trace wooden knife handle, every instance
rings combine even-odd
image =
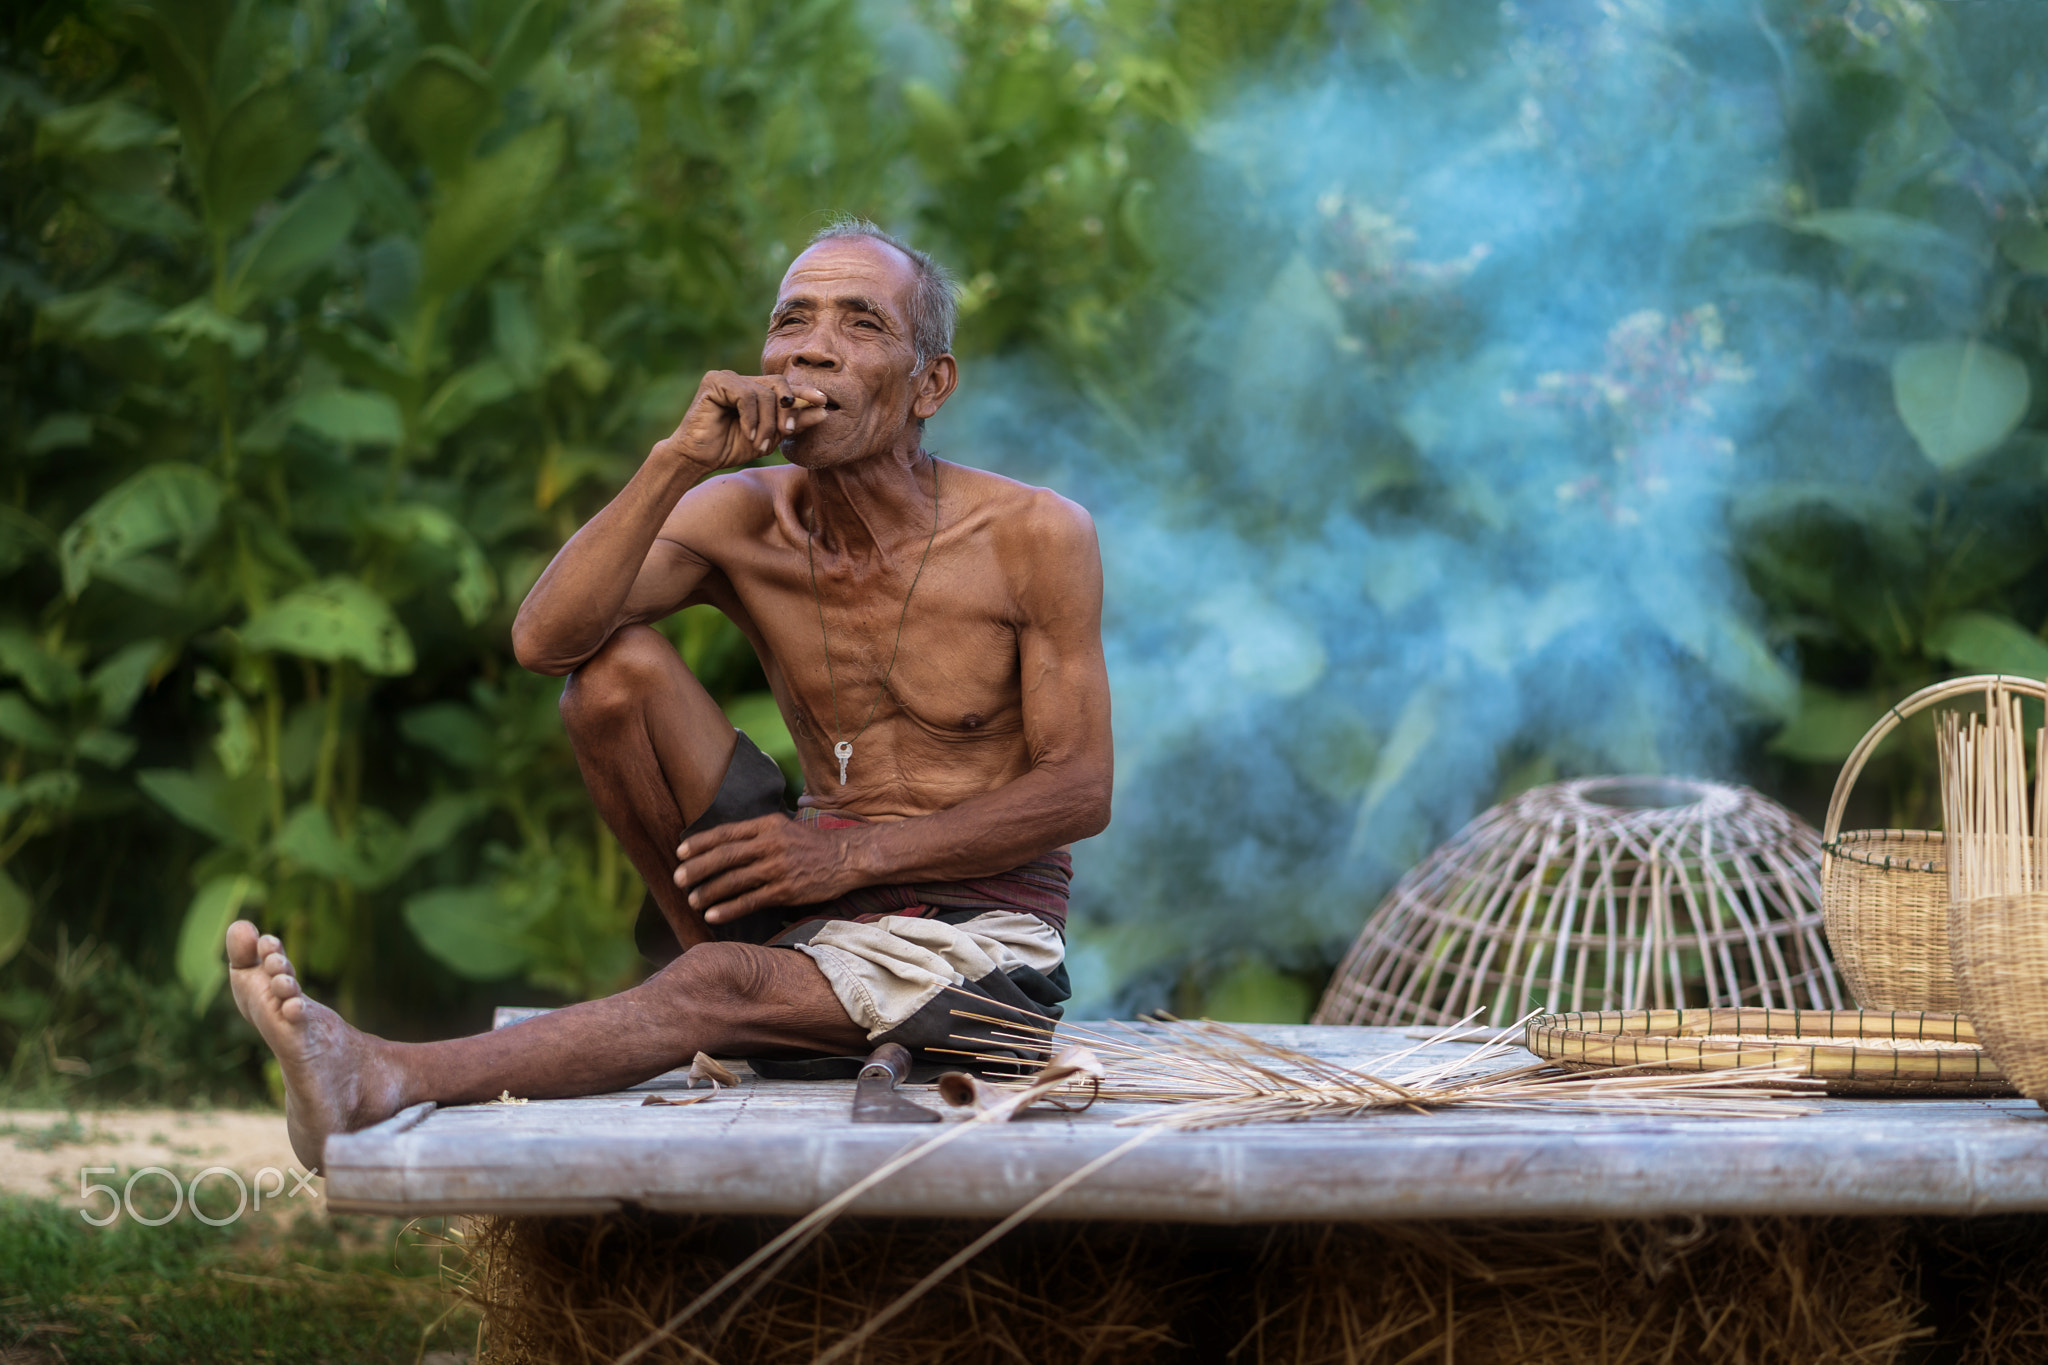
[[[872,1052],[863,1065],[859,1074],[864,1077],[880,1072],[889,1076],[892,1087],[903,1083],[909,1075],[911,1063],[911,1053],[899,1043],[884,1043]]]

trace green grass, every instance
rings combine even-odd
[[[262,1215],[217,1230],[185,1214],[158,1228],[123,1219],[105,1230],[86,1226],[78,1212],[49,1201],[0,1198],[0,1359],[12,1362],[400,1362],[409,1365],[425,1351],[471,1352],[476,1342],[477,1319],[446,1287],[462,1253],[443,1239],[438,1219],[408,1225],[391,1219]]]
[[[0,1137],[13,1137],[15,1148],[43,1152],[47,1152],[64,1145],[85,1145],[106,1139],[107,1135],[97,1128],[88,1131],[74,1114],[44,1127],[23,1127],[14,1123],[0,1125]]]

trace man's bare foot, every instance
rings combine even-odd
[[[287,1094],[287,1128],[294,1150],[310,1170],[320,1169],[327,1134],[358,1130],[394,1114],[403,1102],[398,1077],[373,1038],[353,1028],[335,1012],[305,996],[276,936],[260,935],[253,923],[238,919],[226,932],[226,948],[231,986],[238,1009],[258,1030],[280,1063]]]

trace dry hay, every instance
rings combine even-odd
[[[1237,1365],[1371,1365],[1455,1361],[1460,1365],[1626,1365],[1687,1362],[1889,1365],[1934,1358],[1966,1365],[2048,1363],[2048,1219],[2030,1217],[1977,1220],[1807,1218],[1573,1222],[1484,1222],[1218,1228],[1122,1223],[1029,1223],[922,1298],[848,1358],[869,1364],[1143,1365],[1147,1362],[1227,1361]],[[487,1312],[483,1365],[592,1365],[613,1360],[787,1224],[786,1220],[619,1214],[598,1218],[480,1219],[472,1230],[469,1293]],[[714,1337],[717,1315],[708,1313],[642,1359],[727,1365],[811,1362],[988,1226],[977,1222],[859,1219],[833,1225]]]
[[[1237,1356],[1246,1365],[1328,1365],[1456,1360],[1461,1365],[1623,1365],[1683,1361],[1890,1363],[1930,1330],[1921,1324],[1904,1224],[1895,1220],[1735,1219],[1589,1223],[1418,1224],[1290,1230],[1259,1276],[1258,1324]]]
[[[891,1323],[854,1360],[919,1365],[924,1362],[1138,1365],[1185,1358],[1169,1326],[1188,1284],[1185,1230],[1147,1225],[1036,1224],[1018,1230]],[[663,1321],[786,1226],[785,1220],[620,1213],[599,1218],[481,1218],[471,1230],[472,1273],[465,1292],[485,1310],[490,1365],[590,1365],[612,1361],[647,1338]],[[699,1316],[641,1358],[646,1361],[770,1365],[811,1361],[972,1239],[980,1224],[913,1220],[862,1220],[827,1229],[718,1332],[718,1314]]]
[[[1961,1343],[1953,1359],[1956,1365],[2021,1365],[2048,1360],[2048,1228],[2041,1217],[2023,1216],[1928,1222],[1921,1226],[1926,1245],[1923,1292],[1944,1336]]]

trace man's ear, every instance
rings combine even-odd
[[[957,386],[958,380],[957,362],[951,354],[945,354],[932,359],[917,376],[911,411],[915,418],[922,421],[935,416]]]

